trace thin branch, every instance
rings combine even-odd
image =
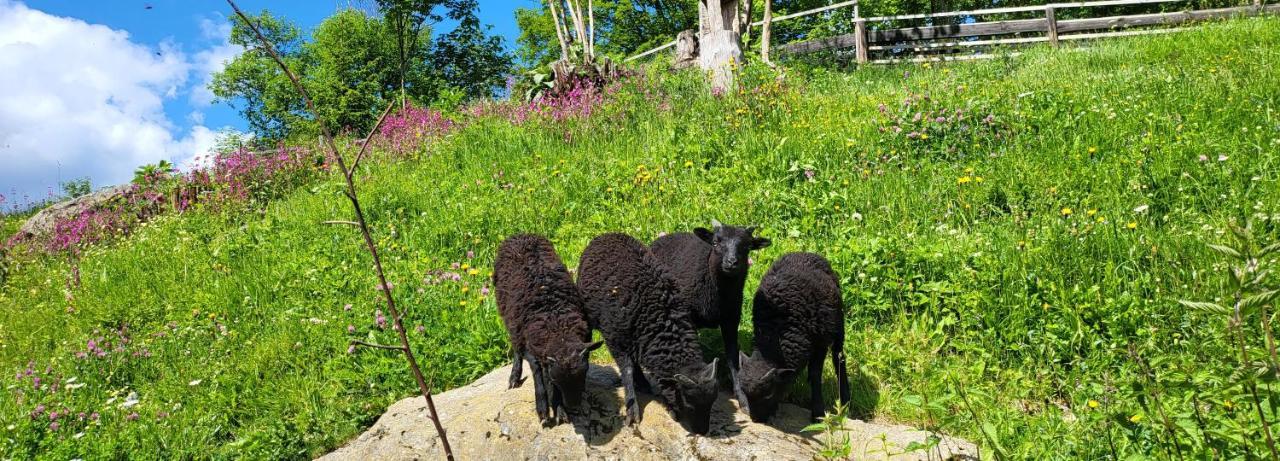
[[[382,113],[373,127],[365,138],[360,150],[352,163],[350,170],[353,174],[358,168],[360,162],[366,153],[374,135],[376,134],[386,118],[395,106],[395,101],[391,101]]]
[[[351,221],[333,220],[323,221],[322,224],[331,225],[347,225],[359,227],[359,223]]]
[[[357,189],[352,177],[352,169],[348,168],[337,146],[333,136],[322,120],[318,120],[324,138],[339,167],[342,171],[347,187],[346,194],[352,206],[364,240],[374,264],[375,271],[386,303],[394,321],[394,326],[402,347],[402,351],[428,407],[431,419],[439,436],[446,459],[451,461],[455,459],[435,406],[431,393],[411,348],[382,265],[376,246],[358,199]],[[254,33],[261,45],[272,57],[289,79],[304,101],[311,114],[319,119],[319,115],[309,95],[294,73],[288,67],[258,28],[238,7],[233,0],[226,0],[234,11]]]
[[[356,340],[352,340],[349,344],[374,348],[392,350],[403,351],[405,349],[401,346],[392,346],[370,343],[365,342]]]

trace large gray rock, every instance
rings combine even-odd
[[[534,412],[533,385],[528,378],[522,387],[508,391],[509,366],[497,369],[473,383],[434,396],[456,458],[460,460],[581,459],[634,460],[812,460],[826,436],[799,432],[808,422],[809,411],[785,403],[770,424],[755,424],[723,393],[716,405],[709,436],[693,436],[674,420],[660,403],[640,395],[645,418],[634,428],[623,427],[620,407],[623,400],[618,373],[614,367],[592,365],[588,377],[588,414],[574,416],[572,425],[564,424],[548,429],[542,428]],[[442,459],[442,452],[424,401],[420,396],[407,398],[392,405],[375,425],[340,449],[321,458],[327,461],[352,460],[397,460]],[[958,439],[943,436],[939,444],[927,451],[902,453],[911,442],[924,442],[930,434],[909,427],[848,420],[845,425],[856,459],[899,460],[978,459],[975,445]]]
[[[29,218],[18,230],[18,235],[31,236],[40,236],[50,234],[59,220],[76,216],[83,212],[100,206],[126,193],[132,186],[127,184],[104,188],[80,197],[50,205]]]

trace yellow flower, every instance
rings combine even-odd
[[[1090,209],[1087,211],[1087,215],[1092,217],[1092,216],[1096,215],[1098,210],[1096,209]]]
[[[1092,146],[1087,149],[1087,150],[1089,154],[1093,154],[1097,152],[1097,147]]]
[[[1061,212],[1062,216],[1066,217],[1070,216],[1073,212],[1072,208],[1067,207],[1061,208]]]
[[[606,190],[606,192],[613,192],[614,190],[614,188],[612,187],[608,187]]]
[[[464,308],[467,304],[467,301],[463,300],[464,301],[460,301],[459,304],[460,306],[464,306]]]
[[[1137,224],[1136,221],[1132,221],[1127,224],[1126,225],[1127,228],[1132,230],[1137,228]]]
[[[1233,402],[1232,401],[1228,399],[1223,402],[1223,406],[1227,409],[1229,410],[1233,408],[1234,406]]]
[[[684,163],[684,167],[689,168],[694,166],[694,163],[691,161],[687,161]]]
[[[479,269],[473,268],[468,271],[469,276],[470,275],[477,275],[480,273]]]
[[[968,176],[964,176],[959,178],[958,177],[957,183],[960,184],[964,184],[968,183],[972,181],[972,178]]]
[[[466,293],[469,291],[469,287],[465,286],[461,287],[461,293]]]
[[[462,270],[466,270],[470,268],[470,265],[467,263],[465,263],[460,266]]]
[[[1087,406],[1090,408],[1096,408],[1101,404],[1096,400],[1091,399],[1087,401]]]
[[[929,137],[930,136],[926,133],[922,133],[920,137],[922,141],[923,140],[927,140]]]
[[[971,174],[974,173],[974,168],[970,167],[966,168],[965,168],[964,172],[967,174]]]
[[[1132,423],[1139,423],[1143,418],[1143,416],[1139,414],[1135,414],[1130,417],[1129,420]]]
[[[974,179],[974,181],[978,183],[982,183],[984,180],[985,179],[981,176],[976,176]]]

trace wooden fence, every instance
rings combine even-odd
[[[883,63],[903,61],[983,59],[994,55],[976,53],[984,47],[1018,45],[1047,42],[1055,47],[1066,41],[1175,32],[1184,29],[1175,27],[1197,21],[1243,16],[1280,13],[1280,4],[1265,4],[1257,0],[1250,6],[1187,11],[1150,13],[1060,20],[1057,13],[1070,9],[1176,3],[1184,0],[1103,0],[935,13],[861,18],[857,13],[857,1],[853,0],[774,18],[773,23],[848,7],[855,8],[853,23],[854,32],[830,37],[795,42],[773,47],[780,55],[796,55],[821,51],[848,53],[859,63]],[[980,18],[995,15],[1033,15],[1038,17],[978,22]],[[628,61],[648,56],[675,44],[670,43],[631,57]],[[905,21],[922,21],[928,24],[912,27],[887,28]],[[955,18],[964,18],[960,23],[938,24],[938,18],[951,23]],[[872,51],[885,56],[880,59],[872,59]],[[751,26],[763,26],[764,21],[756,21]]]

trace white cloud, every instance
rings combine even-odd
[[[193,89],[191,95],[191,102],[198,107],[208,107],[214,99],[213,93],[207,89],[212,79],[212,75],[223,70],[228,62],[239,56],[244,49],[229,42],[231,27],[226,20],[217,21],[207,18],[202,18],[199,25],[205,39],[215,40],[218,44],[208,49],[196,53],[193,60],[194,72],[205,77]]]
[[[215,133],[198,123],[183,137],[174,134],[180,130],[164,114],[164,102],[187,89],[192,72],[206,72],[206,64],[189,59],[176,44],[166,42],[154,48],[132,42],[128,33],[74,19],[53,16],[7,0],[0,0],[0,86],[5,93],[0,102],[0,193],[8,195],[14,190],[39,198],[56,180],[88,176],[99,186],[129,181],[135,167],[163,159],[180,162],[212,147]]]

